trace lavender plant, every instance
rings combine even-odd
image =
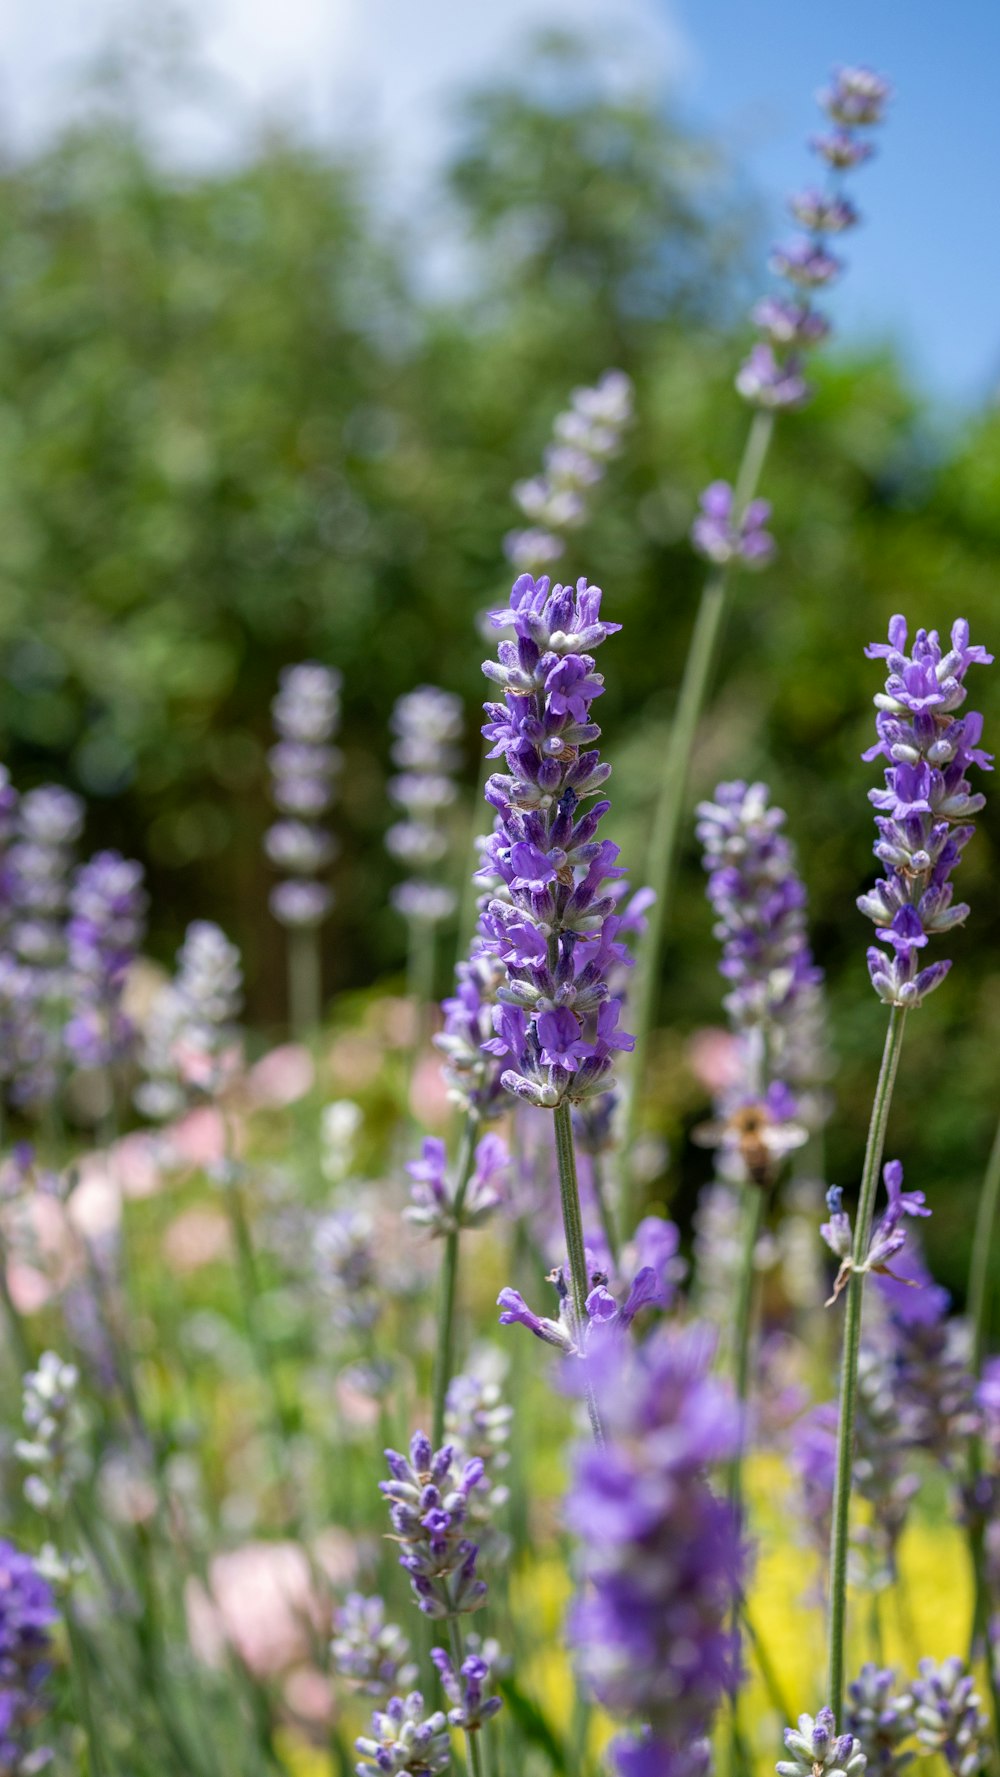
[[[691,531],[694,548],[710,563],[682,676],[650,837],[647,877],[656,894],[640,964],[635,999],[636,1048],[631,1069],[628,1102],[627,1149],[634,1139],[662,947],[669,911],[693,746],[714,670],[730,594],[731,571],[743,566],[763,566],[774,554],[773,540],[765,528],[771,509],[755,497],[779,414],[802,406],[811,394],[804,373],[804,355],[829,337],[830,321],[814,304],[814,293],[832,285],[844,267],[826,243],[855,225],[859,215],[842,190],[843,174],[861,165],[874,151],[868,133],[882,122],[890,91],[888,83],[869,69],[842,66],[818,100],[831,127],[810,144],[827,170],[827,186],[793,193],[788,205],[802,233],[774,250],[769,266],[781,281],[777,291],[764,297],[752,312],[759,336],[735,378],[737,390],[755,411],[734,486],[716,480],[702,496],[702,510]]]
[[[957,715],[966,699],[965,676],[971,664],[989,664],[993,658],[980,646],[970,644],[968,623],[958,619],[952,627],[950,649],[942,649],[937,631],[918,630],[911,657],[904,653],[908,631],[905,619],[897,615],[890,623],[888,644],[871,644],[866,655],[887,661],[886,689],[875,697],[877,740],[865,758],[886,757],[885,789],[871,791],[878,833],[874,852],[889,873],[857,905],[877,922],[878,934],[890,951],[873,946],[868,953],[869,973],[877,995],[891,1010],[869,1131],[847,1281],[835,1490],[832,1518],[829,1693],[836,1720],[842,1704],[848,1538],[863,1285],[869,1263],[875,1198],[906,1015],[943,981],[951,963],[939,960],[920,966],[921,954],[932,937],[961,923],[970,909],[953,903],[950,878],[974,829],[969,818],[982,807],[984,798],[973,793],[965,774],[971,765],[990,766],[979,745],[983,719],[975,712]]]
[[[270,893],[272,915],[288,930],[289,1009],[292,1028],[299,1035],[315,1028],[320,1017],[321,973],[318,932],[334,904],[331,890],[323,878],[335,854],[335,841],[322,822],[333,801],[335,780],[342,760],[331,743],[339,727],[341,674],[314,661],[283,668],[271,710],[279,739],[269,753],[272,798],[281,818],[266,831],[265,848],[269,860],[285,877]]]
[[[53,1591],[34,1560],[6,1539],[0,1540],[0,1766],[13,1777],[28,1777],[44,1768],[51,1758],[51,1752],[38,1744],[36,1731],[47,1710],[52,1648],[52,1630],[57,1618]]]
[[[591,490],[603,478],[608,461],[620,450],[623,435],[632,417],[633,391],[631,380],[621,370],[607,370],[594,385],[573,390],[568,408],[556,416],[552,441],[545,450],[543,473],[514,485],[513,496],[530,527],[513,531],[504,538],[505,553],[517,571],[538,574],[546,571],[565,554],[567,533],[584,523]]]

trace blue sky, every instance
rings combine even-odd
[[[1000,6],[996,0],[806,0],[675,0],[670,9],[687,42],[688,54],[677,80],[678,95],[690,114],[723,134],[765,191],[775,193],[775,224],[782,226],[778,195],[800,183],[811,159],[801,146],[816,117],[812,96],[824,72],[837,61],[865,61],[892,77],[896,93],[877,159],[859,173],[854,187],[867,227],[849,241],[850,272],[833,296],[839,325],[865,337],[892,336],[920,380],[947,403],[978,402],[1000,393]]]
[[[433,164],[446,142],[447,94],[512,64],[527,32],[550,21],[604,34],[608,80],[625,86],[638,78],[671,91],[686,115],[719,134],[762,192],[772,194],[776,232],[784,229],[782,194],[806,181],[814,164],[804,142],[816,125],[815,91],[835,61],[868,61],[892,77],[897,91],[876,161],[859,173],[855,190],[867,224],[849,243],[850,272],[831,298],[840,330],[858,338],[893,338],[917,380],[948,408],[980,403],[1000,390],[1000,246],[996,194],[1000,171],[1000,0],[729,0],[401,0],[181,0],[212,76],[194,102],[158,122],[171,153],[192,163],[230,153],[262,112],[291,119],[306,133],[373,144],[402,181]],[[0,29],[0,135],[15,147],[30,147],[66,117],[79,67],[103,40],[141,39],[169,7],[161,0],[33,0],[8,12]]]

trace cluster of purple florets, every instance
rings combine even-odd
[[[826,188],[808,187],[790,196],[789,210],[802,232],[773,250],[769,266],[786,286],[758,301],[752,315],[760,335],[736,376],[738,392],[756,408],[771,411],[800,407],[810,396],[804,373],[804,353],[827,339],[831,323],[813,303],[815,293],[834,283],[844,266],[827,244],[857,224],[857,209],[841,188],[842,175],[866,161],[874,151],[866,132],[881,122],[890,91],[887,81],[866,68],[840,68],[819,99],[832,127],[811,142],[829,172]],[[766,528],[770,513],[769,503],[755,499],[743,504],[727,481],[714,481],[703,493],[690,537],[697,552],[716,565],[764,566],[774,555],[774,542]]]
[[[645,1732],[616,1741],[612,1756],[621,1777],[700,1777],[707,1767],[706,1739],[718,1704],[735,1681],[738,1648],[732,1620],[733,1602],[741,1583],[744,1557],[737,1515],[709,1486],[708,1469],[734,1455],[740,1435],[739,1410],[721,1383],[709,1376],[713,1344],[702,1329],[659,1331],[639,1346],[620,1340],[602,1341],[586,1363],[608,1443],[579,1448],[566,1513],[577,1538],[583,1587],[571,1619],[571,1635],[582,1677],[597,1700],[619,1717],[645,1723]]]
[[[273,802],[281,815],[265,835],[265,850],[270,861],[285,878],[271,891],[270,906],[274,917],[285,927],[317,928],[327,916],[333,903],[332,890],[322,878],[335,854],[335,841],[322,822],[332,802],[341,756],[331,744],[340,720],[341,674],[314,661],[283,668],[271,710],[279,739],[269,754]]]
[[[571,395],[569,407],[556,417],[553,440],[545,450],[543,472],[514,486],[513,496],[530,526],[508,533],[504,541],[506,554],[516,569],[539,572],[560,558],[565,552],[565,533],[584,523],[590,490],[603,478],[607,462],[616,454],[632,414],[633,389],[629,377],[620,370],[607,370],[594,386],[577,388]]]
[[[76,868],[76,846],[83,828],[84,804],[75,794],[57,785],[44,785],[19,796],[3,772],[0,793],[0,1069],[11,1104],[37,1111],[56,1096],[68,1067],[113,1069],[130,1055],[136,1033],[122,1006],[128,972],[144,938],[146,901],[142,866],[109,849]]]
[[[392,717],[393,742],[392,758],[399,771],[388,783],[389,795],[403,815],[386,832],[386,845],[392,857],[413,873],[391,891],[392,906],[408,920],[432,925],[449,917],[457,900],[452,889],[434,878],[433,871],[448,851],[448,839],[441,819],[454,802],[457,794],[454,776],[462,757],[458,746],[463,730],[463,705],[457,695],[433,686],[420,686],[397,700]]]
[[[498,660],[484,663],[484,673],[503,689],[504,701],[485,704],[490,758],[504,757],[508,773],[491,775],[485,792],[497,815],[478,878],[488,890],[479,925],[485,949],[506,966],[487,1050],[505,1059],[502,1081],[507,1090],[540,1107],[583,1100],[609,1088],[614,1051],[633,1047],[633,1039],[617,1029],[621,1001],[609,991],[609,972],[628,957],[618,937],[621,921],[615,910],[618,846],[598,837],[599,823],[611,804],[602,798],[581,813],[581,807],[601,791],[611,772],[592,745],[601,735],[590,708],[604,688],[590,651],[621,626],[600,620],[601,591],[581,580],[574,589],[524,575],[514,584],[509,608],[493,618],[497,627],[513,626],[514,639],[501,641]]]
[[[752,314],[761,336],[737,375],[737,388],[746,400],[759,407],[776,409],[800,406],[809,393],[803,374],[803,351],[825,340],[831,330],[827,318],[813,306],[814,293],[835,283],[843,268],[841,261],[827,244],[857,224],[858,212],[839,186],[842,175],[868,160],[874,151],[866,132],[882,122],[891,88],[883,78],[866,68],[841,68],[835,73],[831,86],[818,96],[832,127],[810,143],[829,171],[829,183],[825,188],[809,187],[790,196],[789,209],[802,232],[774,249],[770,267],[791,289],[763,298]]]
[[[888,642],[868,646],[867,657],[886,660],[886,689],[875,697],[877,741],[864,755],[865,759],[886,758],[885,787],[868,792],[876,811],[878,838],[873,851],[887,872],[858,902],[859,909],[875,922],[879,939],[890,949],[869,948],[868,965],[873,985],[884,1003],[898,1007],[917,1006],[946,976],[951,962],[939,959],[921,966],[927,942],[963,922],[970,909],[954,902],[951,876],[974,829],[970,818],[982,808],[985,798],[972,790],[966,775],[970,765],[989,770],[993,759],[979,747],[983,721],[977,712],[958,713],[966,700],[965,676],[970,664],[990,664],[993,658],[982,646],[970,644],[968,623],[961,619],[952,624],[950,649],[942,647],[937,631],[917,630],[911,656],[906,653],[908,625],[899,614],[890,621]]]
[[[46,1682],[50,1672],[51,1630],[57,1617],[51,1589],[32,1559],[5,1539],[0,1542],[0,1770],[12,1773],[42,1770],[48,1755],[37,1749],[31,1750],[34,1723],[44,1711]]]

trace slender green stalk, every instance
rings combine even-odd
[[[568,1101],[563,1101],[554,1110],[555,1134],[563,1224],[570,1270],[570,1292],[574,1331],[578,1344],[582,1341],[587,1322],[586,1302],[589,1289],[578,1182],[576,1169],[571,1107]],[[595,1439],[600,1446],[604,1440],[597,1404],[592,1391],[588,1385],[587,1394],[588,1413]]]
[[[743,1234],[733,1326],[732,1370],[736,1399],[744,1405],[748,1398],[755,1273],[755,1255],[763,1219],[766,1195],[761,1187],[752,1184],[745,1188],[743,1211]],[[730,1465],[728,1475],[728,1494],[730,1502],[736,1511],[742,1511],[742,1486],[745,1439],[741,1431],[740,1443]]]
[[[988,1343],[991,1300],[990,1263],[1000,1198],[1000,1127],[998,1123],[985,1173],[978,1208],[971,1256],[967,1297],[967,1311],[972,1333],[972,1370],[975,1377],[980,1377]],[[989,1597],[984,1543],[985,1529],[981,1514],[974,1509],[969,1516],[969,1539],[974,1578],[974,1603],[970,1637],[970,1660],[975,1659],[981,1646],[986,1645],[986,1661],[995,1729],[1000,1733],[1000,1688],[988,1645]],[[968,1453],[969,1491],[974,1500],[982,1471],[982,1449],[979,1434],[970,1437]]]
[[[611,1257],[617,1266],[619,1256],[619,1244],[614,1215],[608,1193],[608,1186],[600,1156],[596,1153],[591,1155],[591,1173],[593,1190],[606,1243]]]
[[[407,993],[412,1005],[413,1029],[409,1071],[411,1077],[430,1029],[430,1010],[434,995],[436,952],[436,928],[433,921],[410,918],[408,922],[407,971]]]
[[[288,928],[287,939],[288,1000],[290,1029],[294,1037],[301,1040],[316,1031],[321,1021],[322,978],[319,928],[314,926],[302,927]]]
[[[75,1618],[71,1599],[67,1599],[65,1617],[74,1681],[78,1699],[81,1723],[86,1739],[88,1758],[88,1777],[106,1777],[107,1769],[90,1683],[89,1655]]]
[[[744,1408],[748,1396],[751,1326],[753,1315],[755,1269],[754,1259],[762,1222],[765,1201],[764,1190],[752,1184],[744,1190],[742,1239],[733,1327],[733,1341],[731,1354],[734,1388],[737,1399]],[[744,1414],[737,1447],[729,1466],[727,1486],[729,1500],[735,1514],[742,1516],[746,1420]],[[730,1739],[731,1764],[734,1771],[750,1768],[741,1724],[739,1686],[731,1694]],[[740,1591],[734,1600],[732,1616],[734,1633],[738,1635],[744,1600]]]
[[[708,574],[698,607],[661,774],[646,866],[646,880],[656,893],[637,967],[632,1028],[635,1036],[626,1109],[625,1157],[627,1190],[631,1188],[628,1164],[636,1129],[638,1105],[642,1093],[651,1023],[655,1012],[659,967],[675,872],[681,821],[686,802],[693,747],[714,671],[728,600],[730,579],[727,565],[721,564]],[[734,491],[733,523],[737,525],[755,495],[773,433],[774,416],[758,410],[750,428]]]
[[[892,1007],[870,1120],[856,1221],[853,1254],[854,1269],[847,1285],[841,1378],[835,1484],[831,1531],[828,1701],[838,1725],[841,1720],[843,1698],[849,1522],[853,1464],[857,1382],[862,1316],[864,1274],[860,1269],[867,1257],[890,1106],[900,1057],[906,1014],[904,1008]]]
[[[455,1315],[460,1254],[461,1218],[466,1193],[473,1170],[478,1119],[470,1114],[466,1121],[459,1157],[454,1205],[454,1226],[446,1236],[440,1300],[433,1391],[433,1442],[436,1449],[443,1443],[446,1398],[453,1371]]]

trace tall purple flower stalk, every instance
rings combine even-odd
[[[506,555],[517,570],[540,573],[565,554],[565,533],[580,526],[586,519],[589,493],[604,476],[607,462],[620,450],[623,434],[632,417],[633,389],[629,377],[620,370],[607,370],[593,386],[574,389],[567,409],[556,417],[553,440],[545,450],[543,472],[514,486],[513,496],[530,526],[508,533],[504,541]]]
[[[858,902],[859,909],[876,923],[878,937],[889,949],[869,948],[868,966],[874,988],[886,1005],[904,1007],[917,1005],[942,982],[951,965],[947,959],[924,963],[923,953],[931,939],[949,932],[968,917],[968,905],[953,902],[952,874],[974,830],[970,818],[984,806],[985,797],[973,792],[966,776],[970,765],[990,770],[993,758],[979,747],[984,720],[977,712],[958,713],[967,696],[964,680],[970,664],[990,664],[993,658],[983,646],[970,644],[968,623],[961,619],[952,624],[950,649],[943,649],[937,631],[917,630],[911,655],[905,654],[909,626],[900,614],[890,621],[888,642],[868,646],[866,656],[887,661],[886,689],[875,697],[877,740],[863,758],[886,758],[885,788],[869,791],[879,833],[874,853],[887,872]]]
[[[781,1074],[782,1064],[791,1061],[795,1034],[805,1007],[813,1008],[822,977],[812,958],[806,923],[806,895],[790,842],[783,831],[786,817],[781,809],[769,805],[767,786],[737,781],[718,785],[713,801],[699,804],[697,834],[703,845],[708,897],[717,920],[713,931],[723,947],[719,971],[729,986],[723,1003],[740,1042],[743,1076],[722,1102],[723,1127],[716,1137],[730,1162],[729,1176],[769,1183],[784,1152],[803,1138],[794,1120],[798,1108]]]
[[[589,651],[621,626],[600,620],[601,591],[579,580],[575,590],[524,575],[513,586],[510,607],[493,618],[498,627],[513,626],[516,639],[499,643],[498,660],[484,663],[484,673],[504,690],[504,703],[487,702],[484,734],[491,743],[490,758],[504,757],[508,773],[491,775],[485,791],[497,818],[479,877],[490,893],[479,924],[487,949],[505,965],[506,979],[499,989],[494,1038],[485,1046],[507,1060],[501,1081],[508,1091],[548,1109],[583,1100],[609,1088],[614,1052],[631,1047],[632,1039],[617,1029],[620,1001],[609,994],[608,972],[628,956],[616,937],[621,923],[611,885],[624,874],[617,866],[618,846],[597,837],[600,821],[611,805],[603,798],[581,813],[581,805],[600,793],[611,772],[590,745],[601,736],[590,709],[604,687]]]
[[[15,1103],[40,1108],[58,1093],[64,1057],[63,1030],[71,995],[67,964],[66,920],[75,846],[83,827],[84,808],[81,799],[60,785],[44,785],[23,795],[15,809],[6,798],[6,822],[13,822],[13,835],[4,861],[9,947],[0,988],[11,1025],[10,1095]]]
[[[314,661],[283,668],[271,710],[279,739],[269,754],[273,800],[281,818],[269,828],[264,840],[268,859],[285,877],[271,892],[270,907],[278,922],[289,927],[316,927],[328,916],[333,893],[321,878],[334,855],[334,840],[321,821],[332,803],[340,756],[331,743],[339,725],[341,674]]]
[[[671,901],[694,743],[717,663],[733,568],[764,565],[774,554],[774,542],[767,528],[771,508],[756,497],[778,413],[803,405],[810,392],[804,375],[804,354],[829,336],[830,323],[814,303],[814,293],[830,285],[843,267],[827,243],[857,222],[856,211],[841,189],[843,172],[865,161],[873,151],[867,133],[882,120],[889,94],[888,83],[867,69],[842,67],[818,99],[832,127],[812,143],[830,175],[827,188],[807,189],[792,196],[789,207],[804,233],[774,251],[770,266],[782,283],[756,305],[753,316],[760,334],[735,378],[738,392],[756,410],[734,484],[715,479],[701,496],[701,508],[692,528],[692,545],[709,563],[680,687],[651,828],[646,877],[655,893],[647,940],[641,955],[635,998],[636,1047],[627,1102],[626,1159],[633,1143],[651,1025],[654,1017],[661,950]]]
[[[392,716],[393,741],[392,758],[399,771],[389,782],[389,794],[404,816],[386,832],[386,846],[392,857],[413,873],[391,891],[391,903],[407,920],[432,925],[449,918],[457,901],[453,890],[434,878],[433,871],[447,853],[447,837],[441,826],[441,816],[456,798],[454,775],[461,759],[457,745],[463,730],[462,702],[456,695],[426,684],[398,698]]]
[[[577,1538],[580,1591],[569,1630],[582,1678],[595,1698],[614,1715],[644,1727],[615,1741],[611,1757],[621,1777],[701,1777],[709,1763],[706,1742],[718,1704],[735,1682],[737,1650],[731,1619],[745,1559],[736,1514],[709,1486],[709,1467],[732,1456],[739,1436],[739,1411],[727,1390],[709,1375],[713,1342],[702,1327],[679,1332],[659,1331],[638,1347],[625,1340],[603,1340],[586,1360],[607,1441],[605,1448],[579,1447],[567,1507],[567,1519]]]
[[[70,894],[70,916],[67,932],[68,961],[74,1007],[64,1032],[67,1047],[76,1064],[88,1068],[112,1068],[128,1056],[134,1039],[134,1027],[121,1008],[127,974],[143,939],[147,901],[141,865],[111,850],[97,854],[77,871]]]
[[[46,1683],[51,1670],[51,1631],[57,1615],[51,1590],[32,1559],[6,1540],[0,1541],[0,1768],[13,1777],[42,1769],[49,1757],[34,1745],[34,1726],[46,1711]]]

